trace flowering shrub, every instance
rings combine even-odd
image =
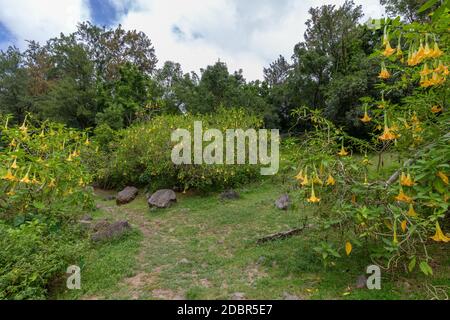
[[[0,120],[1,129],[0,144],[0,220],[0,243],[2,249],[0,255],[0,298],[45,298],[48,282],[57,274],[65,271],[70,261],[79,254],[84,242],[75,240],[81,235],[71,225],[83,211],[92,208],[92,199],[86,187],[91,178],[80,161],[80,154],[89,146],[90,142],[85,133],[65,128],[65,126],[46,122],[34,125],[32,119],[26,119],[20,127],[9,125],[9,118],[3,116]]]
[[[202,121],[204,132],[210,128],[220,129],[223,133],[227,129],[242,128],[242,129],[262,127],[262,120],[241,110],[234,109],[230,110],[221,110],[213,115],[162,115],[155,118],[151,121],[133,126],[118,133],[120,140],[111,144],[107,149],[112,151],[108,151],[100,155],[96,180],[104,186],[111,187],[124,186],[128,184],[149,186],[153,189],[177,186],[185,190],[191,188],[206,190],[212,186],[221,188],[239,183],[243,183],[255,178],[260,175],[259,166],[253,165],[227,165],[217,164],[209,165],[205,164],[199,165],[190,164],[176,165],[172,162],[171,155],[172,149],[177,142],[171,142],[171,133],[177,129],[186,129],[190,131],[193,138],[194,121]]]
[[[341,230],[341,240],[327,239],[316,249],[327,263],[330,257],[340,257],[342,252],[350,256],[354,246],[364,246],[371,251],[371,257],[388,268],[394,268],[404,264],[410,272],[418,266],[423,273],[429,275],[433,274],[429,246],[434,242],[450,243],[450,226],[448,222],[450,135],[448,131],[449,117],[447,97],[449,93],[448,81],[450,56],[443,48],[448,48],[450,40],[444,16],[440,19],[436,17],[432,23],[402,25],[399,20],[386,21],[381,50],[374,53],[381,61],[378,87],[381,99],[376,101],[369,97],[363,99],[360,121],[372,131],[372,139],[365,141],[347,136],[344,132],[322,117],[320,112],[304,108],[294,111],[293,115],[302,120],[309,120],[318,130],[308,133],[306,148],[299,156],[300,168],[296,178],[305,204],[318,206],[317,224],[324,230],[335,228]],[[367,154],[377,154],[379,158],[378,169],[386,152],[397,155],[399,162],[392,164],[384,170],[375,170]],[[390,47],[392,42],[398,45],[394,48]],[[396,98],[403,95],[403,99]]]

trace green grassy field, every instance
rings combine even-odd
[[[121,239],[93,247],[81,265],[81,290],[64,290],[54,297],[62,299],[230,299],[238,293],[247,299],[283,299],[294,296],[300,299],[416,299],[443,298],[449,294],[450,280],[450,257],[443,248],[437,262],[434,277],[426,277],[418,273],[404,275],[382,274],[382,290],[355,289],[357,276],[364,274],[367,265],[372,264],[363,250],[355,247],[350,257],[339,258],[334,266],[325,268],[313,248],[324,236],[312,228],[307,229],[300,235],[259,245],[255,244],[257,239],[269,234],[300,226],[303,219],[314,213],[310,207],[296,207],[287,211],[275,209],[274,200],[285,191],[281,185],[271,180],[266,181],[238,189],[241,199],[231,201],[221,201],[216,193],[207,196],[178,194],[178,202],[169,209],[149,210],[143,193],[128,205],[117,207],[114,201],[102,201],[107,192],[97,191],[98,209],[93,218],[126,219],[132,224],[134,231]]]

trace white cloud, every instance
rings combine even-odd
[[[320,1],[310,0],[248,0],[244,1],[236,0],[192,0],[188,1],[182,0],[149,1],[141,0],[134,0],[134,4],[127,14],[122,17],[120,22],[126,28],[142,30],[150,37],[154,45],[161,65],[166,60],[179,61],[185,71],[197,70],[220,59],[228,64],[230,71],[243,69],[245,77],[250,80],[261,78],[263,67],[267,65],[281,54],[290,57],[295,44],[302,40],[305,29],[305,23],[309,16],[308,11],[309,7],[331,4],[342,5],[345,0]],[[362,4],[367,17],[380,17],[384,12],[379,4],[379,0],[356,0],[356,4]],[[110,0],[119,5],[121,0]],[[178,33],[172,32],[176,26]]]
[[[50,38],[59,35],[60,32],[69,33],[75,30],[78,22],[89,20],[90,16],[89,8],[85,0],[41,0],[37,1],[31,0],[0,0],[0,21],[12,34],[16,40],[15,44],[21,48],[25,47],[25,40],[35,40],[40,42],[44,42]]]
[[[249,80],[262,78],[262,69],[281,54],[290,58],[295,44],[302,41],[309,8],[327,4],[341,5],[345,0],[106,0],[115,6],[120,16],[119,21],[126,29],[134,29],[145,32],[153,42],[160,64],[167,60],[180,62],[185,72],[197,71],[219,60],[226,62],[231,72],[240,69],[244,69],[244,76]],[[23,48],[26,38],[42,42],[62,32],[68,33],[76,29],[76,23],[90,19],[88,0],[13,0],[0,0],[0,20],[12,33],[16,40],[16,44]],[[380,17],[384,12],[379,4],[379,0],[354,0],[358,4],[362,4],[367,17]]]

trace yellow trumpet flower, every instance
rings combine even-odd
[[[303,181],[301,183],[302,186],[308,186],[310,183],[309,179],[307,174],[305,174]]]
[[[441,73],[442,73],[446,76],[449,75],[449,71],[448,66],[446,66],[441,62],[443,61],[440,61],[438,67],[434,69],[434,72]]]
[[[430,70],[428,67],[428,65],[429,64],[425,63],[423,68],[422,71],[421,70],[419,74],[422,76],[426,76],[432,73],[433,71],[434,70]]]
[[[441,229],[438,221],[436,221],[436,232],[435,234],[431,239],[437,242],[444,242],[446,243],[450,241],[450,237],[447,237],[443,232]]]
[[[326,181],[326,185],[328,186],[332,185],[331,186],[335,185],[336,181],[335,180],[331,174],[330,173]]]
[[[430,55],[430,57],[435,58],[436,58],[440,57],[443,53],[443,51],[441,51],[439,47],[437,42],[435,42],[434,45],[434,47]]]
[[[406,175],[402,172],[400,180],[400,182],[402,186],[406,186],[410,187],[415,185],[415,183],[411,177],[411,175],[409,173]]]
[[[444,108],[438,105],[435,105],[431,108],[431,112],[436,114],[437,113],[441,112],[443,109]]]
[[[29,173],[31,169],[31,166],[29,166],[27,171],[25,175],[20,181],[22,183],[28,184],[32,182],[31,181],[29,178]]]
[[[405,232],[407,228],[407,220],[403,220],[401,223],[401,228],[403,232]]]
[[[377,138],[383,141],[387,141],[396,139],[396,136],[392,131],[386,124],[384,128],[383,134]]]
[[[431,50],[429,46],[428,42],[427,42],[424,49],[424,57],[427,58],[432,56],[430,55],[434,53],[434,50]]]
[[[309,198],[306,200],[310,203],[316,203],[320,202],[321,199],[316,197],[314,189],[314,184],[312,184],[312,189],[310,198]]]
[[[338,155],[343,157],[348,155],[349,154],[345,149],[343,145],[341,147],[340,153],[339,151]]]
[[[387,57],[391,56],[391,55],[397,50],[392,48],[389,41],[388,42],[387,40],[385,49],[382,54]]]
[[[446,185],[450,184],[449,183],[449,179],[448,177],[444,172],[440,171],[437,174],[440,179],[441,177],[441,179],[444,183]]]
[[[18,167],[17,163],[17,159],[15,158],[11,166],[12,169],[17,169]]]
[[[433,85],[439,85],[444,83],[446,79],[440,75],[436,72],[433,72],[432,77],[430,80],[430,84]]]
[[[52,178],[48,186],[50,188],[52,188],[56,186],[55,181],[55,180],[56,179]]]
[[[415,211],[412,203],[409,204],[409,209],[407,213],[409,215],[407,216],[413,217],[417,217],[417,215],[416,211]]]
[[[369,185],[367,177],[367,173],[366,175],[365,173],[364,182],[363,184],[367,186]]]
[[[19,181],[22,183],[28,184],[31,183],[31,179],[30,181],[29,176],[27,172],[26,175]]]
[[[315,172],[314,177],[312,181],[312,182],[316,184],[323,185],[323,183],[321,179],[319,177],[317,173],[318,172]]]
[[[4,180],[12,181],[16,181],[17,179],[13,174],[11,171],[11,169],[8,169],[7,173],[1,178]]]
[[[421,76],[420,82],[420,86],[424,88],[425,88],[429,87],[433,85],[433,83],[429,78],[428,80],[428,76]]]
[[[397,52],[396,54],[397,58],[401,59],[402,64],[404,62],[403,59],[404,61],[403,56],[403,52],[401,48],[400,37],[398,43],[397,48]]]
[[[393,232],[394,230],[393,237],[393,242],[394,244],[398,244],[397,232],[396,223],[394,223],[394,225]]]
[[[400,202],[412,203],[410,202],[412,202],[412,198],[406,195],[401,187],[399,193],[395,198],[396,200]]]
[[[422,42],[421,43],[418,50],[416,54],[416,58],[419,64],[425,57],[425,49]]]
[[[387,67],[383,66],[378,76],[378,78],[383,79],[385,80],[390,78],[391,74],[389,72],[386,68]]]
[[[35,175],[33,175],[33,177],[31,181],[32,184],[39,184],[39,181],[37,180]]]
[[[368,114],[366,110],[365,113],[362,119],[361,117],[360,120],[361,121],[364,123],[367,123],[371,121],[372,119]]]
[[[304,179],[303,173],[303,169],[299,171],[299,172],[295,177],[296,180],[301,181]]]
[[[345,250],[348,257],[352,251],[352,245],[348,240],[345,245]]]

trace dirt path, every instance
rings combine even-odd
[[[147,287],[156,286],[160,272],[164,269],[165,266],[158,266],[153,268],[152,272],[148,272],[149,264],[146,258],[150,255],[152,248],[150,239],[159,232],[160,224],[159,220],[151,221],[146,219],[144,215],[149,212],[145,212],[124,206],[118,206],[110,203],[98,203],[97,208],[108,214],[112,220],[118,220],[125,219],[131,224],[133,228],[138,228],[143,236],[140,249],[137,255],[137,268],[134,276],[123,279],[119,285],[121,293],[125,293],[131,299],[139,299],[143,295],[148,295]],[[150,293],[152,298],[168,300],[179,300],[184,299],[183,293],[178,293],[168,289],[153,289]],[[139,198],[133,201],[143,201],[143,199]]]

